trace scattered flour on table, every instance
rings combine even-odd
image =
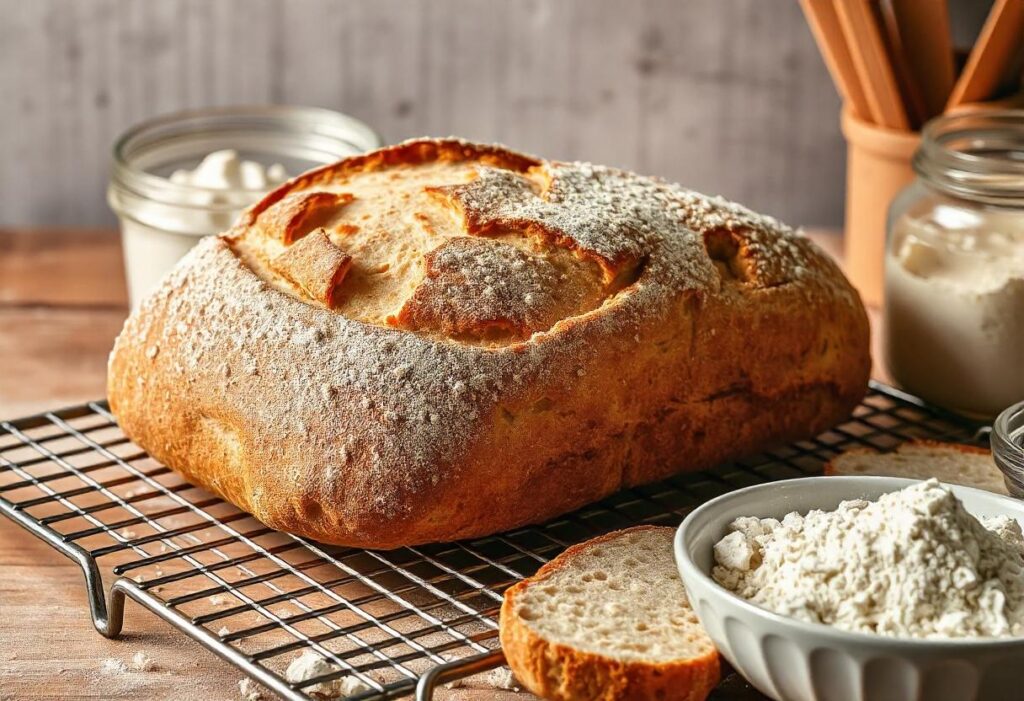
[[[105,674],[115,674],[128,672],[128,665],[124,662],[115,658],[106,658],[101,664],[101,671]]]
[[[144,651],[137,651],[128,662],[113,658],[104,659],[101,665],[101,671],[105,674],[118,674],[134,672],[148,672],[157,670],[157,666],[153,659],[148,656]]]
[[[980,521],[969,513],[949,489],[932,479],[880,497],[877,501],[846,500],[833,512],[788,513],[782,520],[745,517],[732,521],[729,534],[714,546],[713,578],[726,588],[760,606],[805,621],[828,624],[847,630],[900,637],[929,638],[994,637],[1024,635],[1024,536],[1017,521],[1004,516]]]
[[[452,689],[466,688],[471,689],[493,689],[517,692],[521,691],[521,686],[508,667],[500,667],[489,671],[453,681],[445,684],[445,688]]]
[[[310,680],[314,678],[335,673],[342,672],[342,668],[324,658],[314,651],[308,649],[290,663],[285,673],[286,680],[292,684]],[[350,676],[343,677],[317,683],[302,689],[305,693],[317,698],[331,699],[344,697],[370,690],[370,687],[357,678]]]
[[[238,681],[239,694],[244,701],[266,701],[267,697],[263,692],[260,686],[250,678],[244,678]]]

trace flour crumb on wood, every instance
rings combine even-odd
[[[107,658],[102,661],[101,666],[101,671],[105,674],[109,674],[124,673],[128,671],[128,667],[123,661],[113,658]]]
[[[520,692],[521,686],[508,667],[500,667],[483,673],[477,674],[445,684],[447,689],[493,689]]]
[[[106,658],[101,664],[101,671],[105,674],[120,674],[136,672],[149,672],[157,670],[157,666],[154,660],[147,655],[144,651],[137,651],[128,662],[123,661],[115,658]]]
[[[261,687],[255,682],[248,678],[244,678],[238,681],[239,694],[244,701],[267,701],[268,697],[263,692]]]
[[[287,681],[293,684],[311,680],[320,677],[341,672],[342,668],[326,659],[318,653],[312,650],[306,650],[291,662],[286,670],[285,677]],[[370,687],[357,678],[350,676],[343,676],[338,678],[320,682],[302,688],[304,692],[315,698],[328,699],[340,698],[369,691]]]

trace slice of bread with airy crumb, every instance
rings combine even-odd
[[[572,547],[530,577],[507,589],[501,611],[500,633],[505,655],[517,679],[532,692],[549,700],[562,701],[644,699],[697,701],[706,697],[720,678],[719,655],[691,608],[673,558],[673,528],[642,526],[611,533]]]
[[[825,467],[825,475],[867,475],[901,477],[920,479],[936,478],[941,482],[983,489],[1000,494],[1009,494],[1002,474],[996,466],[989,450],[970,445],[923,440],[914,440],[901,444],[894,452],[880,453],[865,449],[852,449],[833,458]]]

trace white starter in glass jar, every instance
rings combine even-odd
[[[108,201],[120,220],[130,303],[135,306],[203,236],[221,233],[230,227],[241,212],[292,175],[380,146],[379,137],[363,123],[336,112],[313,108],[268,106],[225,108],[177,114],[147,122],[127,132],[116,144]]]
[[[987,419],[1024,398],[1024,162],[1010,156],[1010,145],[1017,137],[1024,154],[1024,112],[948,117],[933,121],[925,130],[921,148],[914,160],[919,177],[893,204],[885,264],[884,336],[887,367],[898,384],[928,401],[966,415]]]
[[[173,172],[170,178],[172,183],[188,185],[214,191],[221,190],[265,190],[286,181],[289,177],[283,165],[276,163],[266,168],[259,162],[240,159],[238,152],[229,148],[209,153],[194,170],[179,169]],[[216,197],[216,192],[210,194]]]
[[[169,179],[171,183],[185,187],[169,190],[161,202],[140,202],[134,217],[125,217],[120,224],[129,292],[133,307],[202,236],[220,233],[230,227],[237,215],[254,197],[287,180],[288,175],[280,163],[266,168],[258,162],[239,159],[237,151],[226,149],[208,154],[194,170],[176,169]]]

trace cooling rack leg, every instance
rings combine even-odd
[[[92,555],[78,546],[64,541],[59,534],[29,516],[8,501],[0,498],[0,514],[6,516],[29,532],[43,540],[80,566],[84,575],[91,616],[96,630],[106,637],[111,638],[117,637],[122,630],[124,606],[124,593],[115,586],[111,589],[109,608],[103,589],[102,577],[96,562]]]
[[[94,617],[94,623],[98,631],[107,638],[115,638],[119,636],[122,629],[124,616],[125,592],[118,587],[120,580],[112,586],[109,599],[108,616],[102,627],[99,620]]]
[[[61,550],[81,566],[85,578],[91,616],[96,630],[104,636],[110,638],[116,638],[122,631],[125,595],[123,591],[117,588],[116,583],[111,589],[109,603],[104,594],[102,579],[96,562],[88,553],[75,549],[70,548]]]
[[[494,652],[465,658],[434,667],[421,677],[416,688],[416,701],[432,701],[433,693],[438,685],[466,677],[470,675],[498,667],[506,661],[503,652],[499,650]]]

